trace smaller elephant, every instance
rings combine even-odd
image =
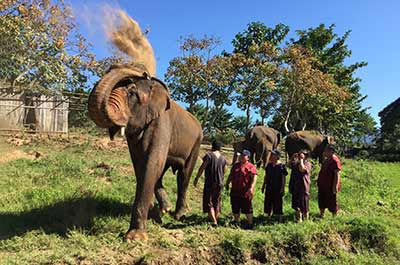
[[[281,137],[279,132],[273,128],[262,126],[255,126],[247,132],[246,136],[247,146],[252,154],[251,161],[258,167],[262,166],[264,168],[268,164],[271,151],[279,147]]]
[[[317,132],[311,131],[299,131],[290,133],[286,138],[285,148],[289,158],[295,153],[299,152],[301,150],[309,150],[311,158],[318,158],[321,163],[323,160],[323,152],[325,148],[328,144],[333,144],[335,139],[331,136],[323,135]]]
[[[239,142],[233,143],[234,153],[233,160],[233,164],[237,158],[237,152],[241,152],[244,149],[250,150],[251,154],[250,161],[260,167],[260,166],[265,167],[269,160],[270,152],[278,147],[280,142],[280,133],[272,128],[261,126],[255,126],[246,133],[245,140]]]

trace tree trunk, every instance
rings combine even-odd
[[[209,103],[210,99],[209,96],[207,96],[206,101],[206,107],[204,117],[204,119],[201,124],[203,129],[203,132],[208,118],[209,110]]]
[[[260,113],[261,121],[261,125],[265,126],[264,125],[265,118],[266,114],[265,116],[265,110],[264,112],[261,106],[260,108]]]
[[[247,129],[251,128],[250,127],[250,115],[251,107],[249,103],[246,107],[246,119]]]

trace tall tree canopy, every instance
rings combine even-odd
[[[96,62],[94,54],[90,52],[90,46],[84,37],[78,33],[70,7],[61,0],[52,1],[46,0],[22,0],[20,1],[8,1],[1,6],[0,15],[0,32],[1,36],[0,43],[0,77],[3,82],[14,85],[20,85],[24,87],[39,88],[49,90],[73,90],[87,86],[90,74],[96,74],[96,70],[99,64]]]
[[[355,76],[356,70],[366,65],[365,61],[347,65],[344,61],[352,55],[346,43],[350,30],[341,37],[334,32],[335,25],[327,27],[322,24],[315,28],[296,31],[297,37],[284,42],[290,29],[287,25],[279,24],[274,27],[269,27],[260,22],[252,22],[242,31],[236,34],[232,42],[233,46],[232,52],[224,52],[220,55],[211,55],[213,50],[218,43],[211,39],[198,40],[193,38],[187,38],[181,49],[189,54],[171,60],[166,78],[172,89],[174,97],[189,104],[189,110],[195,112],[194,106],[201,101],[206,102],[203,125],[214,126],[214,122],[208,118],[210,107],[213,102],[213,115],[223,110],[224,105],[229,105],[232,101],[236,103],[237,107],[246,112],[246,127],[250,127],[250,115],[255,112],[260,114],[262,124],[271,117],[270,125],[280,130],[285,128],[293,130],[308,129],[336,136],[341,144],[345,144],[357,137],[374,132],[376,124],[361,104],[365,97],[360,92],[360,79]],[[209,128],[205,131],[213,131]]]
[[[220,44],[220,41],[214,37],[205,37],[201,39],[191,36],[182,40],[181,48],[182,56],[171,59],[165,78],[171,90],[172,97],[188,104],[188,110],[194,114],[196,105],[199,101],[204,100],[205,104],[204,116],[200,119],[204,128],[210,126],[215,122],[207,122],[211,113],[211,120],[216,120],[219,111],[223,109],[224,105],[231,105],[231,87],[229,86],[232,74],[231,73],[233,69],[230,57],[216,54],[213,53],[214,49]],[[212,103],[216,111],[210,113]]]
[[[359,62],[348,65],[344,61],[351,56],[351,51],[346,43],[351,31],[348,31],[342,36],[337,35],[334,31],[336,25],[331,25],[328,27],[321,23],[318,27],[305,30],[297,30],[298,40],[291,40],[294,44],[299,45],[309,50],[316,59],[313,64],[314,68],[319,70],[324,74],[332,76],[332,80],[343,93],[348,93],[347,97],[337,99],[340,100],[341,108],[339,109],[334,106],[328,106],[322,113],[323,118],[320,124],[311,125],[309,129],[317,129],[323,132],[338,136],[343,141],[350,141],[354,135],[354,129],[359,120],[364,118],[363,110],[361,104],[365,97],[360,92],[360,79],[354,75],[358,69],[367,65],[367,62]],[[313,118],[314,112],[309,113]]]
[[[283,24],[276,25],[275,28],[271,28],[260,22],[251,22],[244,31],[237,33],[232,42],[233,46],[232,56],[236,59],[236,73],[233,80],[232,85],[235,88],[237,105],[240,109],[246,111],[247,123],[248,128],[250,124],[251,107],[257,109],[263,122],[275,107],[273,103],[276,103],[275,96],[276,98],[275,90],[279,77],[278,71],[280,62],[279,55],[280,48],[279,46],[286,36],[289,31],[289,27]]]
[[[380,118],[381,128],[381,132],[384,133],[389,133],[393,131],[395,129],[396,125],[400,125],[400,98],[399,98],[394,101],[388,105],[382,110],[378,114]]]

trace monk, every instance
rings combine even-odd
[[[298,222],[302,222],[303,218],[308,221],[309,217],[309,208],[310,186],[310,180],[311,164],[308,160],[308,151],[301,151],[298,153],[294,153],[289,163],[289,167],[291,168],[291,176],[289,182],[289,191],[292,195],[292,207],[296,212],[296,217]]]
[[[337,198],[337,194],[340,190],[340,171],[342,167],[341,161],[335,153],[335,145],[329,145],[325,147],[324,153],[325,159],[322,165],[317,182],[318,186],[318,201],[320,212],[320,217],[323,218],[326,207],[335,217],[339,209],[339,206]]]

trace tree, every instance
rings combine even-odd
[[[238,137],[244,137],[247,131],[247,126],[246,128],[247,123],[247,119],[246,116],[235,116],[232,121],[231,123],[233,128],[235,132],[235,136]]]
[[[237,34],[232,42],[234,47],[232,55],[235,57],[237,71],[232,85],[235,89],[237,94],[236,99],[238,107],[246,112],[247,122],[247,128],[250,124],[251,107],[257,108],[263,122],[274,107],[271,103],[275,103],[274,96],[275,84],[279,76],[278,71],[280,62],[279,57],[280,45],[289,31],[289,27],[285,25],[281,24],[276,25],[275,28],[270,28],[259,22],[251,22],[244,31]]]
[[[360,79],[354,76],[357,69],[366,66],[367,62],[359,62],[348,65],[345,64],[345,60],[351,56],[351,51],[345,43],[351,31],[347,31],[343,36],[338,36],[334,31],[336,25],[331,25],[327,28],[323,23],[317,27],[306,30],[297,30],[298,38],[297,40],[292,39],[291,42],[307,49],[315,59],[312,64],[313,68],[318,70],[324,74],[330,75],[337,86],[350,94],[343,100],[341,109],[336,109],[332,106],[324,110],[321,114],[323,118],[320,125],[316,124],[310,125],[309,129],[317,129],[323,132],[337,136],[343,144],[351,142],[354,135],[354,129],[356,124],[361,124],[361,120],[365,118],[365,113],[361,105],[362,101],[366,98],[360,92]],[[307,117],[313,117],[313,112],[309,112]],[[320,105],[313,105],[317,107]]]
[[[340,112],[344,107],[342,103],[349,95],[346,89],[338,86],[334,81],[332,76],[321,71],[315,67],[317,60],[310,52],[309,50],[301,46],[295,44],[290,46],[285,50],[284,57],[286,65],[282,72],[283,73],[282,86],[280,91],[281,101],[280,111],[284,122],[286,131],[289,131],[289,124],[291,124],[291,129],[300,130],[304,130],[307,125],[313,129],[317,129],[321,130],[325,114],[328,110],[335,114]]]
[[[165,78],[167,83],[171,89],[172,93],[174,99],[187,103],[189,105],[188,110],[193,113],[197,102],[204,100],[205,104],[204,116],[201,120],[202,126],[211,126],[213,122],[207,123],[212,103],[217,110],[222,110],[224,106],[231,104],[231,90],[229,85],[232,68],[231,63],[231,58],[228,56],[216,55],[212,55],[212,52],[220,42],[217,38],[205,36],[203,39],[198,39],[192,36],[188,38],[184,39],[181,45],[181,49],[183,53],[183,57],[178,57],[171,60]],[[211,118],[214,120],[218,117],[215,111]],[[210,127],[204,131],[211,131]]]
[[[400,150],[400,97],[388,105],[382,110],[378,114],[380,118],[381,128],[381,135],[379,140],[381,147],[381,149],[386,150]]]
[[[0,19],[0,33],[2,37],[0,41],[0,77],[5,83],[31,88],[39,88],[49,91],[75,90],[77,88],[87,87],[89,82],[88,76],[94,74],[97,64],[94,54],[89,51],[90,45],[82,35],[78,33],[70,7],[60,0],[55,1],[43,0],[23,0],[21,1],[7,1],[11,3],[3,7]]]
[[[399,98],[394,101],[388,105],[382,110],[378,114],[380,118],[381,128],[381,132],[384,133],[391,133],[394,129],[396,125],[400,125],[400,98]]]

